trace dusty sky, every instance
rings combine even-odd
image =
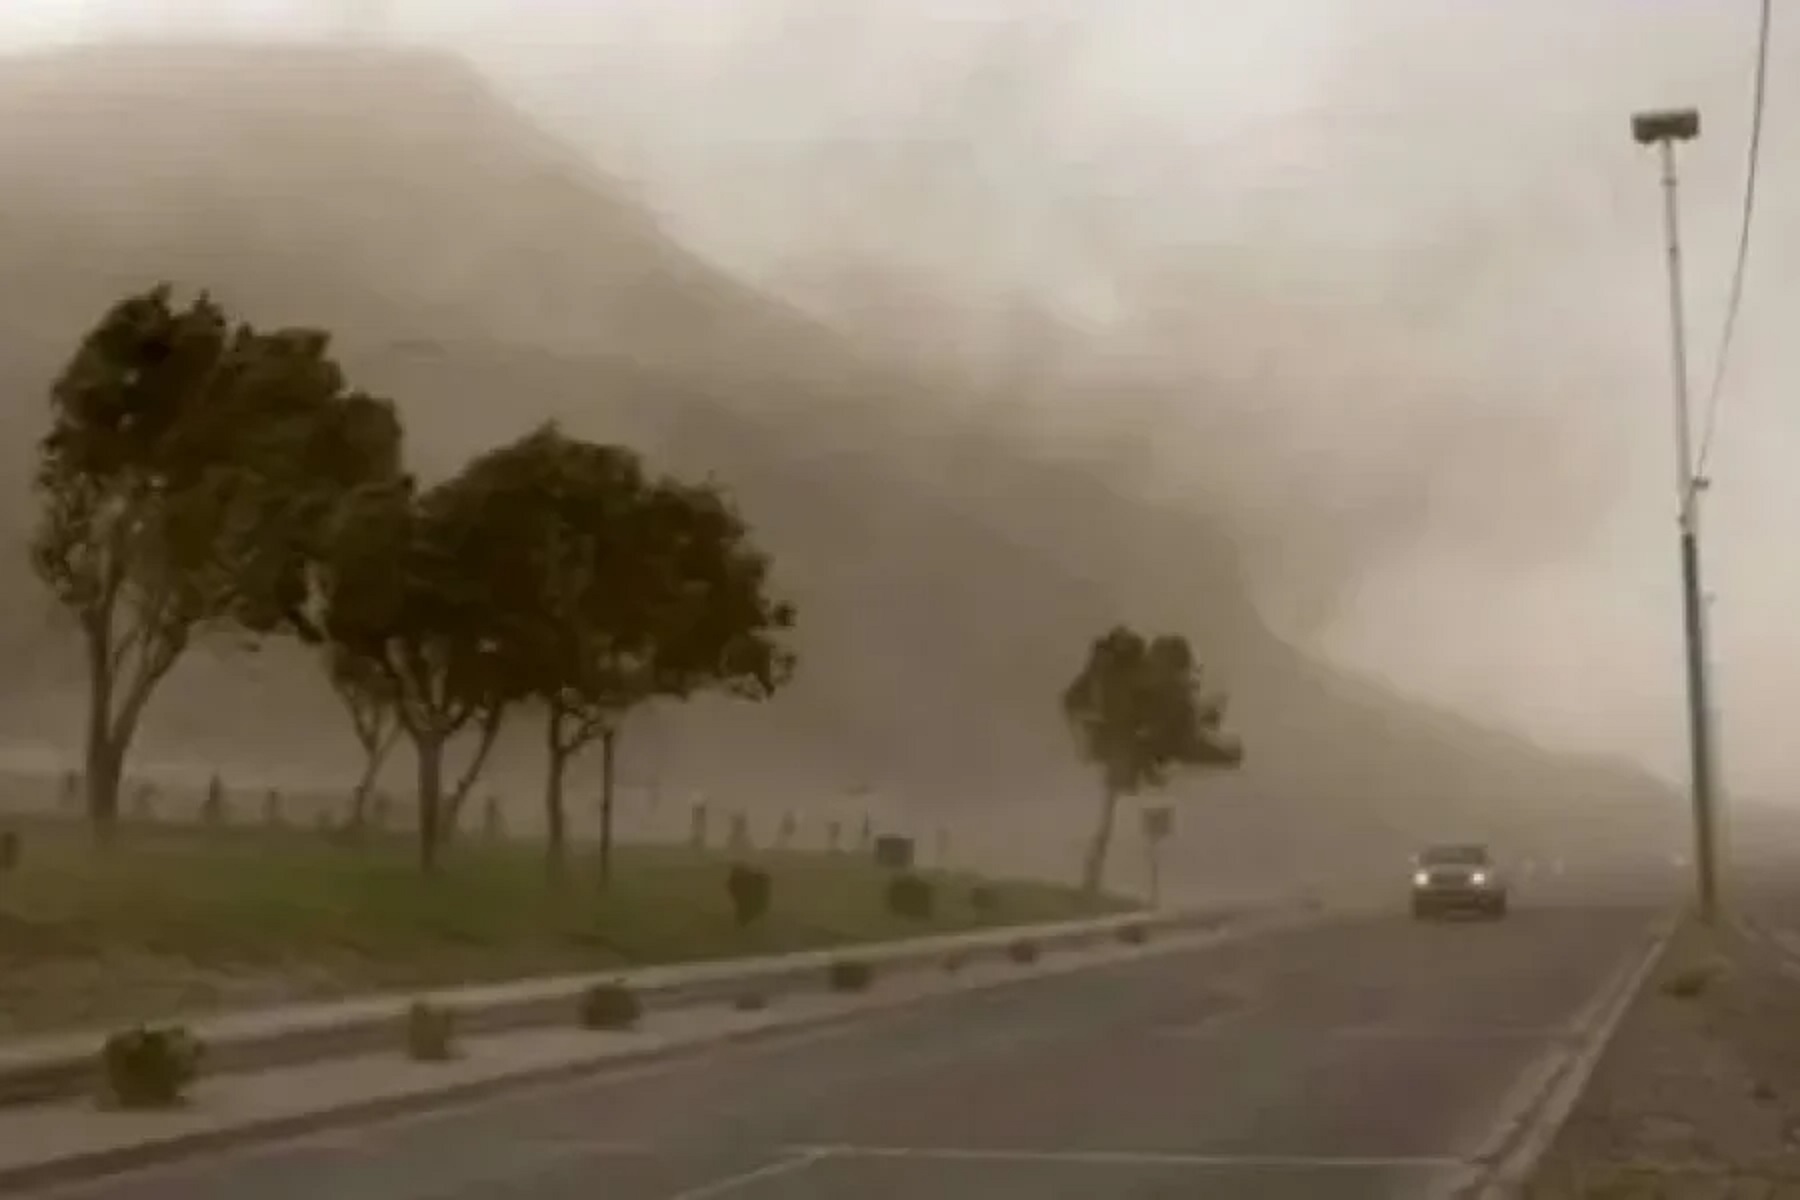
[[[1159,379],[1235,379],[1234,400],[1291,410],[1290,468],[1340,481],[1346,523],[1404,493],[1409,513],[1325,626],[1301,631],[1339,658],[1547,739],[1620,750],[1673,775],[1682,755],[1666,328],[1654,163],[1626,135],[1632,108],[1693,102],[1705,110],[1705,139],[1684,156],[1696,389],[1707,390],[1733,236],[1755,17],[1753,0],[1259,0],[460,0],[392,0],[390,33],[468,53],[514,96],[635,186],[695,248],[825,311],[816,265],[847,259],[883,264],[962,304],[977,343],[983,315],[1018,293],[1050,303],[1108,353],[1156,360]],[[1725,766],[1737,791],[1782,795],[1795,765],[1787,717],[1800,695],[1800,550],[1785,514],[1800,512],[1800,416],[1780,399],[1800,370],[1800,348],[1780,334],[1790,316],[1797,176],[1782,164],[1798,90],[1785,85],[1787,31],[1778,27],[1759,238],[1715,453],[1707,529]],[[371,5],[299,0],[0,0],[0,41],[19,46],[162,27],[315,37]],[[1177,410],[1157,438],[1161,487],[1177,497],[1207,495],[1181,454],[1189,418]],[[1269,612],[1300,629],[1292,575],[1274,560],[1257,564]],[[1110,419],[1098,398],[1062,424],[1091,431]],[[1267,502],[1293,491],[1273,474]]]

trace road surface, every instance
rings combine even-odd
[[[1522,1083],[1614,973],[1642,950],[1650,909],[1520,908],[1505,922],[1414,923],[1401,916],[1368,918],[938,1001],[845,1026],[627,1070],[459,1109],[161,1168],[55,1193],[91,1200],[824,1200],[1037,1200],[1174,1197],[1365,1199],[1440,1195],[1488,1141]]]

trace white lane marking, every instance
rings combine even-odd
[[[1558,1042],[1579,1038],[1582,1031],[1577,1027],[1493,1026],[1441,1027],[1353,1026],[1325,1030],[1323,1035],[1335,1038],[1411,1041],[1415,1040],[1454,1041],[1519,1040]]]
[[[1098,1151],[1041,1151],[931,1147],[894,1147],[843,1145],[819,1145],[794,1148],[811,1156],[811,1161],[833,1158],[876,1158],[1058,1165],[1174,1166],[1227,1168],[1388,1170],[1401,1169],[1444,1171],[1462,1169],[1466,1164],[1461,1158],[1442,1156],[1328,1156],[1267,1154],[1209,1154],[1166,1152]]]
[[[1579,1028],[1566,1026],[1552,1027],[1522,1026],[1415,1027],[1370,1025],[1333,1027],[1282,1034],[1291,1038],[1470,1043],[1497,1041],[1523,1041],[1562,1043],[1578,1040],[1583,1034]],[[1154,1030],[1154,1036],[1179,1041],[1213,1040],[1226,1035],[1236,1035],[1251,1013],[1222,1015],[1212,1020]]]
[[[704,1183],[676,1194],[669,1200],[709,1200],[764,1180],[794,1174],[810,1168],[824,1156],[810,1151],[800,1151],[796,1157],[784,1158],[750,1170]]]

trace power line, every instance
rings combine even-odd
[[[1773,0],[1761,0],[1757,39],[1750,131],[1746,154],[1745,183],[1735,263],[1714,371],[1708,395],[1702,433],[1694,471],[1695,486],[1703,486],[1707,463],[1714,439],[1723,387],[1739,315],[1750,247],[1759,172],[1760,148],[1766,99],[1767,70]]]

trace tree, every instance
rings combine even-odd
[[[120,783],[129,746],[151,695],[197,638],[223,628],[255,635],[302,629],[307,575],[335,506],[348,490],[396,471],[401,430],[391,404],[348,390],[322,331],[259,331],[229,322],[223,310],[204,295],[179,309],[165,285],[116,303],[86,336],[51,388],[51,427],[40,443],[34,484],[42,509],[30,552],[35,570],[75,621],[87,660],[90,698],[84,750],[86,807],[98,839],[109,841],[118,821]]]
[[[560,872],[566,849],[564,786],[567,766],[582,749],[598,741],[602,752],[601,877],[610,871],[616,748],[621,722],[632,709],[656,697],[684,697],[706,687],[766,696],[785,678],[792,662],[773,637],[791,622],[791,612],[762,594],[767,562],[747,545],[747,530],[715,490],[650,480],[635,452],[572,438],[548,425],[476,459],[449,488],[462,526],[470,531],[469,554],[497,584],[506,635],[497,656],[515,693],[530,696],[545,708],[547,854],[551,872]]]
[[[797,660],[782,638],[794,626],[794,607],[769,595],[770,559],[751,542],[749,527],[715,483],[690,484],[664,479],[648,492],[641,528],[639,610],[648,621],[648,661],[616,673],[589,698],[590,712],[597,718],[602,747],[601,878],[609,874],[614,798],[614,751],[622,719],[633,707],[658,697],[684,700],[704,691],[752,701],[767,700],[791,678]]]
[[[1174,769],[1185,767],[1235,767],[1243,760],[1240,742],[1222,731],[1224,701],[1202,694],[1200,672],[1186,638],[1166,634],[1149,641],[1128,628],[1120,627],[1093,641],[1084,665],[1062,695],[1062,709],[1084,758],[1099,768],[1102,782],[1102,815],[1086,856],[1082,884],[1089,893],[1100,890],[1120,797],[1163,786]]]
[[[316,586],[323,607],[322,632],[352,671],[376,678],[393,705],[395,719],[416,753],[419,856],[422,870],[435,871],[445,828],[444,755],[452,739],[474,725],[485,735],[457,789],[471,787],[492,740],[484,731],[497,728],[509,698],[499,652],[504,639],[496,597],[500,585],[469,550],[471,531],[462,523],[467,514],[445,484],[421,495],[410,479],[363,490],[342,508]]]

